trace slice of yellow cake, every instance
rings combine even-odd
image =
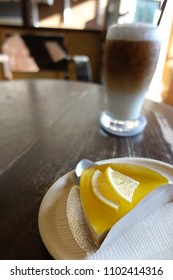
[[[149,192],[162,185],[168,183],[168,179],[159,173],[147,167],[130,164],[123,164],[109,164],[101,165],[88,169],[84,170],[80,179],[80,197],[84,215],[93,238],[95,244],[99,245],[103,240],[110,229],[115,223],[136,206]]]

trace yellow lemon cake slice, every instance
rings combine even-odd
[[[105,164],[84,170],[80,179],[80,198],[85,218],[93,238],[95,244],[99,245],[103,240],[110,229],[115,223],[136,206],[149,192],[162,185],[168,183],[168,179],[159,173],[149,168],[143,166],[121,163],[123,164]]]

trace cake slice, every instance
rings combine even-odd
[[[157,187],[168,183],[168,179],[159,173],[153,170],[143,166],[139,166],[131,164],[110,164],[108,165],[103,165],[84,170],[80,179],[80,197],[84,214],[86,220],[93,238],[95,244],[100,245],[108,232],[113,225],[126,214],[131,210],[151,191]],[[103,174],[105,173],[104,179],[107,175],[107,182],[103,182],[103,178],[99,179],[97,184],[101,183],[97,187],[101,191],[101,184],[108,190],[102,193],[109,202],[101,201],[100,196],[95,194],[93,183],[93,178],[98,170]],[[114,183],[109,181],[112,180],[112,176],[108,176],[109,172],[113,173],[116,178],[114,178]],[[114,200],[115,205],[117,203],[118,207],[112,207],[111,202]],[[128,196],[127,194],[128,190],[129,192]],[[106,198],[106,192],[108,196]],[[109,197],[112,196],[112,199]]]
[[[123,164],[105,164],[84,170],[80,179],[80,186],[73,186],[69,194],[67,202],[67,217],[70,229],[78,245],[88,254],[95,252],[102,242],[110,229],[114,224],[136,206],[149,192],[162,185],[167,184],[169,180],[159,173],[149,168],[143,166],[121,163]]]

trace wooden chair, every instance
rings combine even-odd
[[[65,59],[67,67],[67,71],[60,71],[60,69],[37,69],[38,66],[35,60],[36,65],[32,68],[36,67],[34,71],[12,71],[12,79],[33,78],[60,78],[74,80],[86,80],[86,78],[92,82],[100,83],[102,64],[102,53],[103,49],[102,46],[105,39],[105,33],[101,30],[80,30],[57,28],[36,28],[32,27],[28,28],[16,26],[5,26],[0,25],[0,53],[2,53],[2,50],[5,43],[10,36],[14,35],[22,38],[22,44],[25,43],[25,47],[27,44],[26,40],[24,41],[24,37],[26,34],[29,39],[29,35],[35,36],[40,36],[40,38],[48,38],[50,39],[55,38],[58,40],[60,40],[58,44],[61,46],[61,41],[62,39],[62,48],[66,55]],[[22,46],[18,50],[21,58],[22,55],[22,49],[24,53],[24,50]],[[49,49],[51,44],[48,44],[48,47],[46,47],[46,51]],[[4,54],[8,55],[7,51],[3,50]],[[31,67],[31,61],[26,60]],[[11,45],[12,52],[14,50],[13,45]],[[31,55],[29,59],[34,59]],[[53,45],[55,43],[53,39]],[[55,67],[55,65],[51,64]]]
[[[18,34],[8,33],[2,45],[1,51],[7,58],[6,63],[3,63],[2,70],[4,79],[10,80],[16,78],[29,78],[33,77],[38,78],[52,77],[55,78],[72,79],[75,77],[75,79],[85,81],[92,81],[92,73],[89,58],[86,56],[75,56],[69,55],[67,50],[64,45],[64,40],[63,36],[38,35],[36,34]],[[76,74],[71,77],[70,71],[71,69]]]

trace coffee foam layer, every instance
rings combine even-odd
[[[136,24],[118,24],[110,26],[107,33],[107,39],[110,40],[119,40],[138,41],[148,41],[159,40],[160,38],[160,32],[158,27],[150,24],[140,23]]]

